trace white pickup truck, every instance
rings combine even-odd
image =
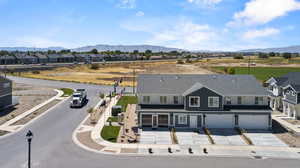
[[[72,96],[72,99],[70,103],[70,107],[72,108],[76,107],[80,107],[84,106],[85,102],[86,104],[87,98],[87,93],[85,89],[76,89]]]

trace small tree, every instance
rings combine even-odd
[[[92,64],[90,68],[90,69],[97,70],[101,67],[100,66],[99,64]]]
[[[260,53],[259,52],[258,57],[262,59],[266,59],[270,56],[268,54],[264,53]]]
[[[235,59],[244,59],[243,54],[241,53],[239,53],[235,55],[234,58]]]
[[[269,55],[269,57],[275,57],[277,55],[273,52],[270,52]]]
[[[96,49],[92,49],[91,52],[93,54],[98,54],[98,50]]]
[[[227,73],[232,75],[236,73],[235,68],[231,67],[229,69],[228,67]]]
[[[283,53],[282,57],[283,55],[283,58],[287,59],[291,59],[292,58],[292,54],[290,53]]]

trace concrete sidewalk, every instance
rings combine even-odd
[[[289,130],[293,131],[294,133],[295,134],[299,136],[300,136],[300,125],[294,125],[284,120],[284,118],[287,118],[287,116],[283,114],[275,114],[277,115],[272,115],[272,118],[284,127]]]
[[[101,131],[107,119],[110,115],[111,107],[117,103],[118,98],[113,98],[109,104],[100,118],[96,125],[90,126],[86,125],[86,120],[87,122],[89,116],[87,116],[73,133],[73,139],[74,143],[89,151],[104,154],[132,155],[135,156],[162,155],[172,156],[170,155],[183,156],[216,156],[239,157],[249,157],[262,158],[266,157],[277,158],[287,158],[300,159],[300,148],[280,147],[261,146],[241,145],[237,145],[233,146],[229,145],[216,145],[204,144],[200,145],[178,144],[132,144],[112,143],[104,140],[101,136]],[[208,153],[204,153],[204,148],[206,149]],[[150,147],[153,153],[149,152]],[[170,147],[171,151],[168,151]]]

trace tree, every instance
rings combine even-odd
[[[139,53],[139,51],[138,50],[134,50],[133,53],[133,54],[138,55]]]
[[[145,54],[149,55],[153,53],[152,52],[151,50],[147,50],[146,49]]]
[[[150,54],[146,54],[146,60],[150,60],[151,56]]]
[[[265,59],[269,58],[269,55],[265,53],[260,52],[258,55],[259,58],[264,59]]]
[[[269,55],[269,57],[275,57],[277,55],[273,52],[270,52]]]
[[[227,73],[232,75],[235,74],[235,69],[232,67],[231,67],[227,69]]]
[[[283,58],[287,59],[291,59],[292,58],[292,54],[290,53],[284,53],[282,54]]]
[[[89,52],[93,54],[98,54],[98,50],[97,49],[93,49]]]
[[[239,53],[235,55],[234,58],[235,59],[244,59],[243,54],[241,53]]]

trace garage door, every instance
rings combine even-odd
[[[169,119],[168,115],[158,115],[158,126],[161,127],[167,127],[169,122],[168,117]]]
[[[233,115],[226,114],[222,115],[214,114],[209,114],[211,115],[206,115],[205,119],[205,123],[207,128],[233,128],[234,126],[234,124],[233,119],[234,119]]]
[[[142,126],[145,127],[150,127],[148,126],[152,127],[152,115],[148,115],[144,114],[142,116]]]
[[[269,122],[269,118],[268,115],[239,115],[239,126],[240,128],[251,129],[268,129]]]

